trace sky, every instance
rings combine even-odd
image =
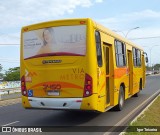
[[[120,35],[127,38],[133,42],[144,48],[144,49],[148,54],[149,60],[149,64],[153,64],[160,63],[160,10],[159,6],[160,4],[160,0],[136,0],[132,1],[126,0],[24,0],[0,0],[0,63],[3,67],[4,71],[10,68],[20,66],[19,60],[20,58],[20,32],[22,27],[28,25],[36,23],[54,20],[60,19],[75,18],[91,18],[97,22],[114,31]],[[137,29],[133,29],[137,27]]]

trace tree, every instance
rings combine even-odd
[[[146,70],[149,71],[153,70],[152,69],[151,67],[147,66],[146,65]]]
[[[0,80],[3,79],[4,74],[2,73],[1,72],[3,68],[1,64],[0,65]]]
[[[3,80],[6,81],[19,81],[20,79],[20,67],[16,67],[12,68],[9,68],[8,72],[7,70],[6,72]]]
[[[3,68],[1,64],[0,65],[0,72],[1,72]]]
[[[155,64],[154,66],[154,70],[160,70],[160,64]]]

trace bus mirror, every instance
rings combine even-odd
[[[146,52],[143,52],[144,55],[146,55],[145,59],[147,64],[148,62],[148,57]]]
[[[146,63],[148,63],[148,57],[146,57]]]

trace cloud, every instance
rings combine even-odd
[[[82,7],[87,8],[93,5],[94,4],[93,0],[52,0],[48,1],[44,0],[28,0],[24,1],[20,0],[15,0],[13,1],[8,1],[0,2],[0,13],[1,11],[0,17],[1,27],[5,27],[7,23],[7,27],[13,27],[21,25],[27,25],[31,23],[35,23],[40,21],[44,21],[52,19],[57,18],[65,14],[72,14],[77,7]]]
[[[135,12],[129,13],[119,14],[118,16],[107,18],[102,19],[98,20],[99,22],[112,28],[115,28],[124,29],[128,26],[134,25],[139,26],[137,25],[142,25],[144,26],[148,24],[148,27],[156,24],[159,25],[158,23],[160,20],[160,12],[158,12],[151,10],[147,9],[149,10],[144,10],[139,12]]]
[[[96,20],[101,24],[102,24],[112,30],[121,31],[116,33],[122,36],[126,35],[129,30],[135,27],[140,27],[139,29],[133,30],[129,32],[127,38],[138,45],[142,46],[144,49],[148,54],[149,58],[153,59],[151,60],[152,64],[158,63],[159,61],[159,57],[157,57],[159,53],[159,50],[160,46],[155,46],[154,45],[159,45],[160,39],[160,38],[152,38],[144,39],[132,40],[130,39],[145,37],[159,37],[160,35],[160,23],[159,25],[160,19],[160,12],[155,11],[148,9],[146,10],[128,13],[120,14],[118,16],[110,17],[102,19]],[[150,57],[150,50],[153,45],[154,47],[152,50],[152,53]]]
[[[133,38],[146,37],[160,36],[160,23],[159,25],[160,19],[160,12],[158,12],[151,10],[145,10],[138,12],[126,13],[113,17],[101,19],[97,20],[97,21],[110,29],[115,31],[119,31],[117,33],[123,36],[131,29],[137,27],[141,27],[138,29],[134,30],[130,32],[129,33],[127,37],[133,39]],[[151,39],[149,43],[148,40],[135,40],[133,41],[139,43],[143,45],[149,44],[148,45],[152,43],[155,44],[154,41],[156,39]],[[159,40],[158,38],[157,40]]]
[[[64,15],[68,14],[72,14],[76,9],[77,8],[81,7],[84,8],[88,8],[92,6],[98,2],[102,2],[103,0],[55,0],[48,0],[50,1],[43,0],[24,0],[26,1],[19,0],[16,0],[12,1],[6,1],[0,2],[0,23],[1,21],[0,30],[0,38],[1,36],[0,41],[1,43],[5,41],[6,43],[13,42],[11,43],[19,42],[19,39],[13,37],[12,35],[14,34],[18,37],[20,36],[20,30],[22,26],[24,26],[40,22],[57,19],[62,17]],[[5,37],[5,33],[11,35],[6,35]],[[17,35],[18,30],[19,32]]]
[[[137,18],[135,19],[146,18],[159,18],[160,16],[160,12],[158,12],[151,10],[147,9],[149,10],[145,10],[140,12],[134,12],[130,14],[124,14],[124,16],[131,18]]]
[[[4,37],[5,33],[10,34],[10,33],[14,34],[16,31],[16,34],[19,38],[20,33],[17,34],[17,31],[21,32],[20,31],[21,27],[27,25],[40,22],[57,19],[61,17],[66,14],[71,14],[79,7],[88,8],[94,5],[95,4],[94,0],[48,0],[50,1],[42,0],[24,0],[26,1],[19,0],[15,0],[13,1],[6,1],[0,2],[0,23],[1,21],[0,29],[0,37],[0,42],[15,42],[15,40],[17,40],[16,44],[18,42],[20,42],[16,39],[15,39],[10,36],[5,36]],[[3,33],[1,33],[2,30]]]
[[[102,0],[95,0],[96,3],[102,3],[104,1]]]
[[[0,33],[0,47],[2,47],[4,43],[4,47],[6,44],[12,44],[10,45],[15,44],[21,44],[19,43],[20,41],[20,33],[7,33],[9,34],[5,33]]]

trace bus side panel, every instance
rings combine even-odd
[[[133,67],[133,90],[132,95],[133,95],[138,92],[139,92],[140,78],[142,78],[142,76],[143,72],[141,67]]]
[[[125,95],[128,95],[128,90],[127,86],[128,80],[127,72],[127,68],[116,68],[114,71],[115,86],[114,93],[114,105],[113,103],[114,106],[118,104],[119,94],[120,86],[123,85],[124,87],[124,89]],[[125,96],[125,99],[128,97],[129,96]]]
[[[146,72],[145,59],[144,55],[142,55],[142,65],[143,75],[142,84],[142,88],[144,88],[146,83]]]
[[[105,65],[106,67],[105,63],[104,48],[104,47],[103,43],[106,37],[106,34],[100,31],[99,31],[100,33],[101,43],[102,59],[102,66],[100,67],[98,66],[97,57],[96,59],[97,65],[96,63],[97,67],[96,65],[97,69],[96,68],[97,72],[97,86],[98,100],[97,105],[98,103],[98,110],[102,112],[105,112],[106,100],[106,84],[107,86],[106,81],[106,70]],[[96,32],[96,29],[95,30]],[[95,45],[96,47],[96,44]],[[96,54],[97,56],[97,53]]]

